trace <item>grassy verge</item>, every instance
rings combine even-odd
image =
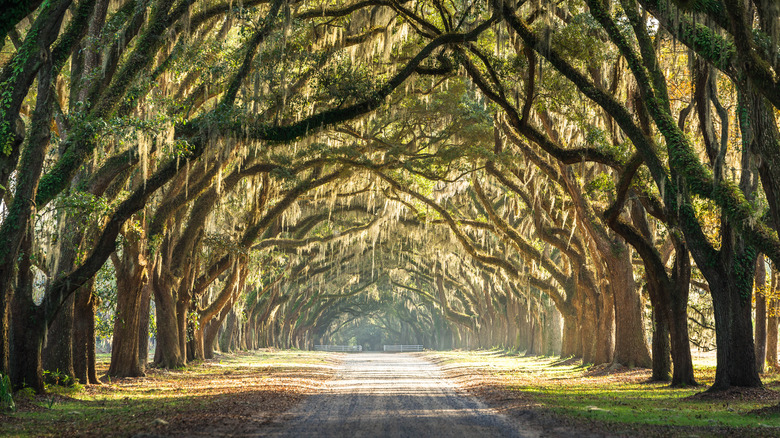
[[[639,432],[641,436],[693,434],[697,436],[721,435],[727,433],[743,436],[780,436],[780,413],[757,414],[753,411],[780,404],[780,394],[772,390],[780,387],[780,376],[773,374],[762,375],[762,379],[769,390],[735,390],[715,395],[701,394],[714,379],[715,367],[712,357],[702,357],[695,361],[696,378],[703,386],[684,388],[671,388],[665,383],[648,383],[651,370],[616,367],[585,367],[574,361],[566,361],[556,357],[527,357],[505,354],[499,351],[455,352],[427,353],[428,358],[440,364],[445,371],[463,387],[492,405],[502,407],[511,414],[513,410],[524,413],[532,409],[539,410],[572,427],[583,427],[594,432],[612,432],[621,431],[629,434]]]
[[[140,433],[154,433],[167,435],[218,434],[220,430],[251,431],[300,402],[305,396],[318,390],[333,374],[339,355],[326,353],[298,351],[259,351],[250,353],[228,354],[178,370],[149,369],[146,377],[127,379],[103,379],[104,385],[78,386],[67,388],[49,386],[49,394],[39,396],[21,390],[14,395],[18,408],[15,413],[0,413],[0,436],[40,437],[55,436],[129,436]],[[108,358],[100,357],[99,367],[104,373],[108,366]]]

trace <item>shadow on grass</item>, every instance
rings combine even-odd
[[[148,396],[143,395],[118,398],[98,397],[91,400],[83,400],[56,394],[38,396],[22,404],[17,412],[10,414],[0,414],[0,436],[55,436],[59,437],[80,436],[130,436],[140,433],[187,436],[226,428],[236,431],[256,428],[303,400],[303,394],[278,389],[258,390],[244,390],[233,387],[233,391],[221,394]],[[49,403],[53,396],[56,402]]]

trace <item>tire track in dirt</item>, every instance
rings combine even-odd
[[[537,437],[541,435],[537,430],[520,430],[518,425],[474,398],[458,393],[457,387],[446,379],[439,367],[421,358],[404,354],[360,353],[345,356],[336,378],[328,383],[324,391],[309,397],[301,404],[258,431],[258,436],[285,437],[315,436],[320,437],[374,437],[378,436],[405,437],[436,436],[441,437]]]

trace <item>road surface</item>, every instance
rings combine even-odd
[[[284,437],[298,437],[313,436],[326,438],[340,437],[538,437],[538,432],[531,430],[517,430],[518,426],[474,398],[458,394],[455,387],[447,381],[437,366],[418,357],[399,353],[359,353],[347,355],[335,379],[330,382],[326,390],[309,398],[297,407],[262,429],[261,436]]]

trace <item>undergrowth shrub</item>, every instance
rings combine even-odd
[[[75,383],[74,379],[70,376],[57,370],[53,371],[49,370],[44,370],[44,382],[50,385],[64,386],[67,387],[71,386]]]
[[[8,375],[0,374],[0,410],[15,410],[15,404],[13,398],[13,389]]]

